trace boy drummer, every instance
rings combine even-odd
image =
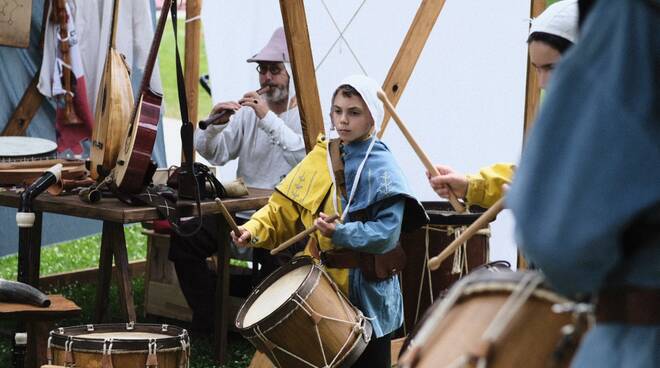
[[[383,117],[383,105],[376,96],[380,88],[376,82],[364,76],[351,76],[343,81],[335,91],[332,98],[331,121],[340,138],[329,141],[320,136],[315,147],[299,165],[295,167],[279,185],[267,204],[240,228],[241,234],[231,234],[237,245],[272,248],[298,233],[302,227],[308,228],[316,224],[319,230],[313,236],[317,242],[309,242],[304,254],[320,257],[330,275],[355,306],[371,319],[374,336],[354,367],[391,367],[390,347],[391,333],[400,327],[403,321],[403,302],[397,274],[406,262],[398,241],[401,230],[412,230],[427,222],[426,213],[418,201],[412,197],[404,176],[386,145],[377,139],[375,133]],[[330,214],[340,214],[343,221],[331,221]]]

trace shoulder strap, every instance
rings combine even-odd
[[[340,147],[340,143],[339,139],[331,139],[328,143],[328,148],[331,161],[336,184],[341,194],[344,198],[348,199],[348,195],[346,189],[346,185],[344,173],[344,164],[343,160],[341,156]]]

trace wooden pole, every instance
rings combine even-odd
[[[431,32],[440,13],[444,6],[445,0],[423,0],[420,5],[411,25],[390,69],[382,87],[392,104],[392,106],[396,106],[405,88]],[[382,138],[385,130],[390,119],[390,114],[386,111],[384,117],[381,129],[378,133],[378,139]]]
[[[525,136],[531,127],[535,119],[540,99],[540,88],[536,73],[532,65],[528,55],[527,62],[526,96],[525,103],[525,115],[524,128]],[[540,15],[546,9],[546,0],[531,0],[530,14],[530,18],[534,18]]]
[[[433,176],[439,176],[440,174],[423,150],[417,143],[412,135],[407,128],[405,124],[398,115],[394,108],[383,91],[379,91],[378,96],[384,104],[385,110],[389,112],[412,147],[428,171]],[[451,188],[449,188],[449,201],[456,212],[460,213],[465,212],[465,208],[458,200],[455,194]]]
[[[201,31],[201,20],[199,17],[201,13],[202,0],[187,0],[186,5],[186,20],[195,19],[186,22],[185,27],[184,76],[189,119],[194,126],[198,120],[198,96],[199,86],[198,82],[199,76],[200,39]],[[192,159],[194,162],[195,154],[194,149]],[[182,151],[182,163],[185,159]]]
[[[536,73],[530,61],[528,53],[527,66],[526,95],[525,102],[525,109],[524,134],[523,139],[525,139],[532,126],[537,113],[539,102],[540,104],[540,88]],[[530,17],[533,18],[538,16],[546,9],[546,0],[531,0],[530,11]],[[518,250],[517,257],[517,269],[527,269],[527,263],[522,254]]]
[[[27,87],[19,103],[15,109],[0,135],[1,136],[21,136],[25,134],[34,116],[40,107],[43,100],[43,97],[37,88],[39,77],[39,71],[37,71],[29,85]],[[43,53],[45,38],[45,30],[50,8],[50,2],[44,0],[43,5],[43,11],[40,38],[38,49],[39,52]]]
[[[486,211],[473,223],[458,237],[447,246],[439,255],[434,257],[429,260],[428,265],[431,270],[435,270],[438,269],[443,261],[455,252],[456,248],[467,241],[481,229],[491,222],[504,207],[504,198],[501,198],[492,206]]]
[[[322,112],[316,79],[314,64],[311,49],[303,0],[280,0],[280,5],[285,33],[291,62],[293,77],[297,93],[297,99],[306,151],[310,152],[314,146],[318,135],[324,131]]]

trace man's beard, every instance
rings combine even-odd
[[[276,86],[270,85],[269,91],[263,95],[266,101],[275,103],[280,102],[286,101],[288,98],[288,88],[281,86]]]

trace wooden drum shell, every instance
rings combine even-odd
[[[329,363],[335,356],[339,355],[333,367],[349,366],[360,356],[371,336],[371,325],[346,298],[343,302],[338,295],[338,288],[322,270],[308,257],[300,257],[279,268],[268,277],[253,291],[239,311],[236,320],[236,326],[242,335],[271,360],[277,367],[309,367],[306,364],[266,342],[258,334],[263,334],[267,340],[309,362],[318,367],[324,366],[323,356],[315,328],[315,320],[291,297],[268,316],[249,326],[244,326],[243,322],[249,309],[262,292],[284,275],[298,267],[312,265],[311,270],[296,293],[305,300],[303,305],[312,309],[320,315],[342,320],[359,322],[363,327],[362,333],[349,324],[322,318],[316,318],[325,353]]]

